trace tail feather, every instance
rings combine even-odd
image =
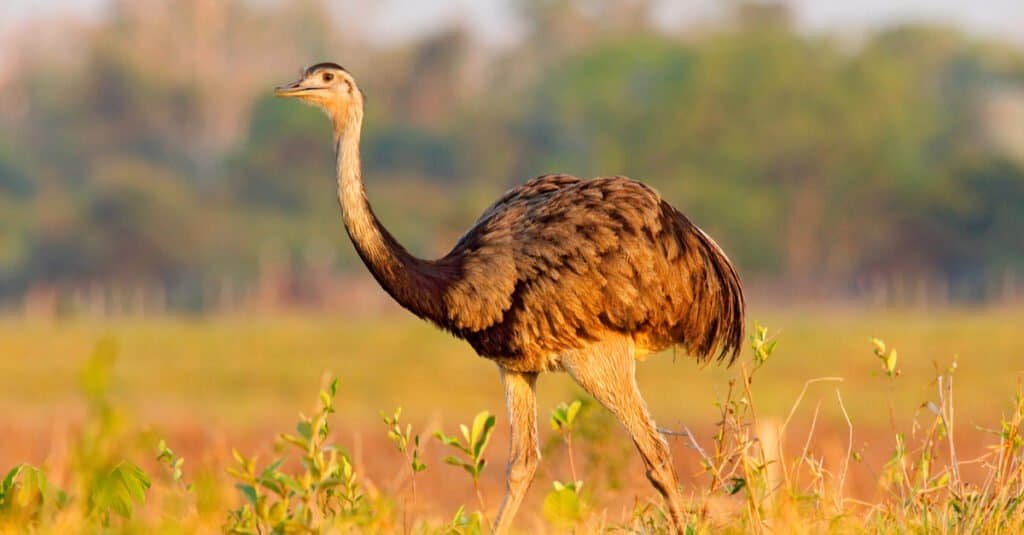
[[[685,251],[679,267],[687,272],[692,298],[684,317],[677,320],[675,342],[684,346],[691,355],[704,362],[713,358],[730,366],[739,355],[743,342],[744,330],[745,302],[740,277],[727,256],[717,243],[670,204],[662,203],[663,220],[670,225]]]
[[[694,304],[703,310],[702,314],[707,320],[704,339],[698,352],[702,360],[709,359],[717,352],[717,360],[731,365],[737,358],[742,347],[744,331],[745,313],[745,301],[741,281],[737,272],[724,251],[703,230],[693,226],[700,248],[699,252],[707,267],[706,280],[709,291],[701,304]]]

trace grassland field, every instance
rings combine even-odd
[[[232,447],[274,456],[269,447],[277,433],[292,429],[298,411],[308,412],[325,375],[339,378],[335,434],[355,450],[356,463],[377,486],[394,485],[391,465],[401,459],[385,439],[379,413],[403,407],[403,418],[425,437],[438,427],[450,432],[482,409],[497,414],[498,424],[484,486],[492,510],[500,500],[507,438],[503,396],[494,364],[476,356],[468,346],[426,324],[401,314],[375,319],[295,314],[124,319],[0,320],[0,471],[21,462],[51,465],[65,435],[83,419],[85,408],[77,378],[96,341],[109,336],[120,347],[110,385],[110,396],[133,424],[164,437],[185,458],[188,476],[212,478],[223,503],[236,503],[229,481],[219,482]],[[923,405],[936,398],[934,376],[956,360],[955,387],[956,435],[967,455],[985,451],[986,433],[1010,407],[1024,372],[1024,310],[1004,308],[889,310],[803,308],[763,308],[749,313],[777,336],[778,348],[754,379],[758,419],[775,423],[785,420],[807,380],[822,377],[843,378],[811,384],[794,417],[795,443],[814,425],[815,441],[829,460],[844,455],[849,431],[835,391],[839,391],[855,431],[851,447],[864,455],[862,476],[851,476],[853,493],[870,499],[879,467],[892,450],[893,429],[910,433]],[[651,355],[638,367],[639,382],[658,424],[675,429],[689,426],[700,441],[709,438],[720,415],[714,401],[722,397],[744,363],[750,366],[748,349],[734,367],[700,366],[680,352]],[[441,447],[435,444],[424,447],[429,469],[420,485],[427,495],[420,508],[441,516],[473,498],[453,467],[443,465]],[[597,499],[597,507],[618,508],[651,495],[626,433],[611,425],[602,455],[617,457],[613,465],[622,472],[615,495]],[[538,387],[543,441],[554,435],[545,422],[553,405],[583,395],[565,374],[542,375]],[[542,525],[537,509],[550,480],[567,478],[563,453],[556,450],[542,461],[542,473],[524,508],[522,526]],[[876,336],[898,351],[899,377],[889,380],[872,351],[871,338]],[[694,452],[673,441],[683,485],[698,478],[700,469]],[[599,419],[597,410],[585,416]]]

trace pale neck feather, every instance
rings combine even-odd
[[[360,139],[363,116],[361,107],[353,105],[350,117],[344,123],[335,119],[335,136],[337,156],[338,199],[342,209],[344,225],[361,259],[381,286],[400,304],[418,316],[435,320],[440,320],[444,316],[442,294],[444,284],[440,273],[436,272],[433,263],[413,256],[385,229],[375,215],[368,201],[362,179],[360,157]]]

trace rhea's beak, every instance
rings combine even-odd
[[[318,89],[318,87],[306,87],[302,86],[302,81],[301,79],[294,82],[276,87],[274,92],[277,97],[289,97],[298,96],[306,92]]]

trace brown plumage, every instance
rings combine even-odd
[[[366,199],[359,161],[359,141],[363,116],[363,96],[347,71],[332,62],[308,68],[299,81],[277,88],[279,96],[294,96],[323,109],[334,122],[338,164],[339,198],[347,230],[360,257],[383,288],[405,308],[466,340],[479,354],[498,363],[507,398],[512,434],[507,493],[494,528],[506,532],[530,482],[539,459],[534,388],[538,372],[564,371],[619,417],[634,439],[647,468],[647,476],[667,500],[674,528],[682,529],[682,502],[667,446],[650,417],[633,378],[636,357],[678,344],[697,359],[735,360],[743,335],[744,301],[739,276],[716,243],[647,185],[620,176],[583,180],[565,175],[544,175],[510,190],[489,207],[447,255],[437,260],[423,260],[410,255],[379,222]]]
[[[447,272],[447,287],[440,293],[446,306],[444,318],[429,318],[469,342],[480,355],[501,360],[510,368],[525,371],[547,371],[538,358],[589,345],[615,332],[631,336],[642,351],[657,351],[678,343],[700,358],[709,357],[719,348],[719,357],[734,358],[741,342],[743,306],[738,277],[721,251],[706,235],[647,186],[624,177],[599,178],[585,181],[565,175],[546,175],[511,190],[489,208],[436,267]]]

